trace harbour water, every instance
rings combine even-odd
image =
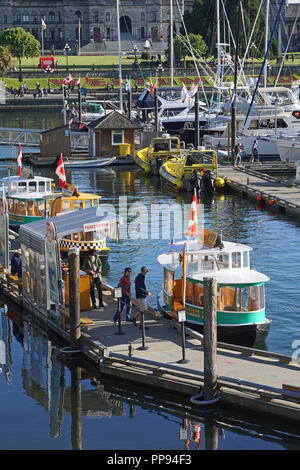
[[[211,448],[210,436],[216,433],[217,449],[300,449],[300,432],[290,427],[283,427],[229,410],[216,411],[211,415],[203,414],[188,403],[182,403],[174,397],[166,396],[125,384],[109,382],[94,376],[85,363],[81,365],[81,389],[82,415],[80,421],[82,432],[81,445],[83,449],[164,449],[189,450]],[[0,412],[0,449],[72,449],[80,446],[72,434],[74,415],[72,411],[72,378],[77,365],[62,362],[57,352],[56,340],[50,339],[34,325],[33,319],[20,321],[10,306],[7,314],[1,309],[1,337]],[[297,346],[300,341],[300,302],[299,295],[300,267],[300,252],[298,246],[300,224],[292,219],[257,206],[252,202],[231,194],[223,194],[203,204],[203,219],[206,228],[222,232],[223,239],[244,243],[253,247],[252,266],[271,277],[266,287],[266,299],[267,315],[272,321],[270,332],[265,342],[256,346],[276,352],[297,356]],[[152,204],[184,206],[191,203],[191,194],[175,195],[161,187],[157,179],[144,177],[135,166],[124,168],[114,168],[66,171],[67,181],[77,186],[79,191],[93,192],[102,196],[104,202],[120,210],[120,203],[126,206],[128,213],[128,236],[117,243],[108,242],[110,249],[109,259],[105,266],[105,280],[115,287],[126,266],[132,267],[134,277],[143,265],[148,265],[147,286],[152,294],[148,303],[156,307],[156,295],[161,288],[162,272],[155,258],[168,248],[178,221],[171,223],[170,237],[162,238],[162,218],[151,218]],[[58,183],[54,170],[46,169],[36,173],[52,177]],[[1,163],[0,176],[6,175],[8,163]],[[142,238],[132,237],[140,231],[144,234]]]

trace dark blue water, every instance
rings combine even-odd
[[[13,307],[8,307],[8,315],[1,311],[1,359],[2,369],[0,375],[0,449],[164,449],[193,450],[197,448],[240,449],[300,449],[300,432],[289,426],[280,426],[232,411],[218,411],[208,416],[192,408],[190,403],[183,403],[176,397],[166,396],[123,384],[99,380],[85,363],[76,368],[74,364],[61,362],[56,345],[58,341],[49,338],[30,321],[20,319]],[[291,355],[295,350],[295,342],[300,339],[300,304],[299,300],[300,252],[298,245],[300,225],[291,219],[257,207],[254,203],[229,194],[217,196],[213,202],[203,204],[203,218],[206,228],[222,232],[224,239],[244,243],[253,247],[251,266],[271,277],[266,288],[267,315],[273,322],[265,344],[258,345],[272,351]],[[140,228],[148,231],[148,238],[123,239],[119,244],[108,241],[111,251],[106,271],[106,280],[112,285],[116,286],[125,266],[132,266],[134,276],[144,264],[148,266],[147,287],[152,293],[150,300],[151,306],[156,307],[156,294],[161,288],[162,272],[155,258],[169,248],[170,239],[151,238],[151,231],[155,234],[161,222],[151,217],[152,204],[191,204],[191,195],[175,195],[161,188],[156,179],[147,179],[138,171],[132,167],[121,169],[74,170],[66,172],[68,182],[77,185],[79,190],[97,193],[103,197],[103,203],[112,204],[118,214],[120,196],[126,196],[130,229],[136,217],[140,217]],[[81,393],[74,396],[76,374],[81,374]],[[71,407],[80,399],[81,417]],[[57,180],[53,169],[39,172]],[[6,164],[0,166],[0,177],[6,174]],[[179,228],[177,219],[171,226],[172,230]],[[190,442],[182,437],[185,432]],[[201,439],[197,433],[201,427]]]

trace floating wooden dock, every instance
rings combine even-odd
[[[186,328],[186,364],[177,363],[182,359],[182,347],[180,330],[176,322],[162,318],[156,310],[150,309],[146,315],[147,328],[145,342],[147,350],[139,349],[142,345],[142,331],[130,322],[122,322],[120,331],[124,334],[119,334],[119,327],[114,325],[112,318],[117,308],[117,302],[112,296],[113,289],[106,285],[104,289],[104,300],[105,308],[81,312],[81,343],[83,356],[96,366],[101,374],[127,382],[139,383],[144,386],[163,390],[173,395],[178,394],[190,399],[193,404],[201,406],[197,397],[204,386],[204,376],[203,372],[204,354],[201,337]],[[290,356],[225,344],[218,343],[217,354],[217,364],[219,404],[224,406],[244,409],[248,412],[256,413],[282,420],[300,423],[300,390],[299,383],[300,365],[292,362]],[[55,314],[43,312],[34,305],[26,308],[49,329],[55,332],[70,345],[70,332],[67,326],[68,309],[63,311],[61,321],[57,321]],[[22,305],[22,296],[19,290],[20,286],[13,282],[8,283],[2,274],[0,280],[3,293],[18,305]],[[73,353],[66,347],[62,354]]]
[[[300,187],[294,184],[288,184],[266,174],[257,174],[257,172],[242,166],[237,167],[229,166],[219,166],[219,175],[224,178],[227,186],[235,192],[246,198],[253,199],[259,204],[265,204],[270,210],[278,210],[296,218],[300,217]]]

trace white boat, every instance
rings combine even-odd
[[[275,139],[275,142],[280,156],[280,160],[284,162],[295,162],[300,161],[300,133],[294,134],[282,134]]]
[[[250,268],[250,255],[251,247],[243,244],[224,241],[220,240],[218,234],[204,229],[199,240],[181,241],[171,244],[169,252],[158,256],[158,261],[163,269],[163,285],[162,290],[158,295],[158,308],[166,317],[178,319],[178,312],[184,309],[186,313],[186,322],[188,326],[203,333],[203,320],[204,278],[212,277],[217,280],[217,333],[218,341],[252,347],[257,342],[264,339],[268,333],[271,321],[266,318],[264,284],[269,280],[268,276]]]
[[[112,157],[107,159],[103,158],[94,159],[88,160],[77,160],[71,161],[65,160],[64,163],[64,168],[75,169],[96,168],[109,165],[114,161],[116,160],[116,157]]]

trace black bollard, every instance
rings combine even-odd
[[[181,328],[182,344],[182,359],[177,361],[177,363],[187,363],[190,361],[186,359],[185,354],[185,326],[184,328],[186,318],[186,314],[185,310],[180,310],[182,311],[178,311],[178,320],[181,324]]]
[[[150,349],[146,346],[145,345],[145,331],[144,316],[144,312],[140,312],[141,316],[142,333],[142,346],[136,349],[141,350],[145,350]]]
[[[122,332],[121,325],[121,316],[120,301],[120,297],[118,297],[118,310],[119,314],[118,321],[118,331],[114,334],[117,335],[123,335],[126,333]],[[116,291],[118,289],[115,289],[115,293]]]

